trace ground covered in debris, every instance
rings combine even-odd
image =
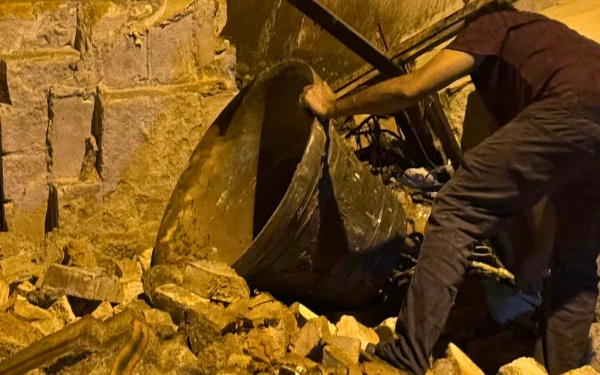
[[[337,314],[318,315],[300,303],[284,304],[265,292],[252,291],[243,279],[225,264],[207,261],[189,264],[184,268],[163,265],[150,267],[151,249],[134,259],[113,260],[114,273],[108,273],[107,268],[87,269],[71,265],[78,259],[73,249],[66,248],[71,257],[68,265],[51,265],[43,276],[36,278],[26,271],[27,264],[16,264],[2,270],[21,269],[18,275],[3,272],[0,284],[0,374],[26,373],[37,374],[338,374],[402,374],[398,371],[382,362],[374,362],[360,354],[367,344],[393,338],[396,319],[392,317],[371,328],[358,321],[369,321],[358,313],[350,315]],[[484,374],[457,345],[444,343],[444,349],[433,366],[431,374]],[[546,374],[532,359],[522,358],[501,368],[498,374]],[[500,333],[475,345],[498,357],[498,345],[507,345],[506,336]],[[596,374],[592,367],[588,366],[570,374]],[[447,327],[447,330],[466,331],[464,327]],[[471,325],[476,326],[475,317],[469,312]],[[600,331],[600,326],[594,325],[593,332]]]

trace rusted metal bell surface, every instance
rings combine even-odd
[[[322,124],[301,107],[299,99],[304,87],[320,80],[305,62],[292,61],[279,64],[265,71],[233,100],[209,129],[194,152],[173,193],[162,221],[155,247],[153,264],[179,264],[200,259],[218,260],[230,265],[253,286],[274,293],[349,306],[358,306],[372,298],[397,264],[406,232],[405,213],[394,196],[382,183],[361,165],[333,128]]]

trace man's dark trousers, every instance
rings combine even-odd
[[[600,119],[591,120],[567,109],[543,109],[538,106],[526,110],[479,145],[465,154],[464,162],[450,182],[440,191],[430,217],[418,262],[396,329],[401,339],[378,344],[376,351],[379,356],[418,375],[425,373],[429,364],[429,355],[444,325],[467,267],[467,260],[476,243],[494,234],[503,223],[535,205],[545,194],[551,197],[557,213],[557,228],[553,264],[551,272],[550,310],[545,331],[546,366],[551,375],[560,374],[577,367],[584,353],[598,295],[598,281],[596,260],[600,245]]]

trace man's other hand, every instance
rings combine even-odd
[[[336,97],[334,93],[325,81],[324,82],[305,87],[301,99],[302,104],[315,115],[321,118],[327,119],[333,117],[335,107]]]

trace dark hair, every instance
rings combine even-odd
[[[476,11],[467,18],[467,22],[471,22],[480,17],[489,14],[502,11],[514,11],[518,10],[512,5],[517,1],[515,0],[497,0],[489,3],[483,6]]]

